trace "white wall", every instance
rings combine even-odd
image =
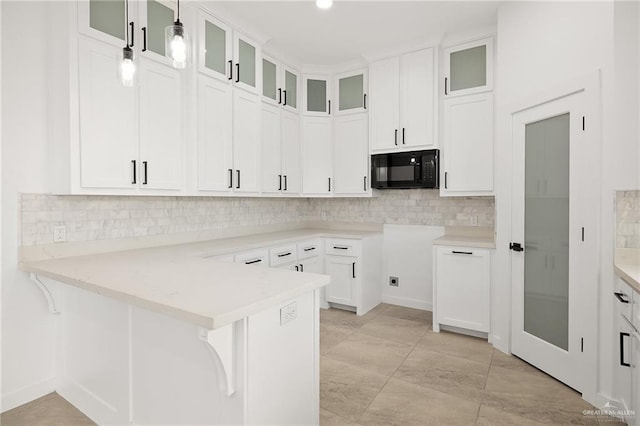
[[[633,94],[637,93],[637,47],[632,48],[633,42],[637,43],[637,22],[627,21],[625,8],[636,8],[632,3],[624,4],[616,2],[614,19],[614,2],[509,2],[500,6],[498,15],[496,176],[497,246],[492,300],[494,308],[492,318],[494,341],[501,350],[508,351],[510,346],[510,304],[502,302],[510,299],[510,257],[508,247],[510,237],[511,123],[509,106],[523,98],[578,76],[602,70],[602,192],[593,196],[600,199],[601,210],[600,237],[600,276],[599,305],[600,329],[593,332],[599,335],[599,357],[598,388],[603,397],[611,396],[612,380],[611,371],[613,360],[612,310],[614,222],[613,211],[614,188],[638,186],[638,150],[637,117],[637,98]],[[629,61],[624,57],[628,53],[636,59]]]
[[[45,63],[47,56],[46,44],[47,12],[40,2],[2,1],[1,37],[2,73],[2,176],[2,301],[2,410],[6,410],[47,393],[53,390],[55,319],[48,313],[46,301],[35,285],[17,270],[18,224],[18,192],[47,192],[47,181],[47,70]]]

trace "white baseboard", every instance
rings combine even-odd
[[[415,299],[383,295],[381,302],[399,306],[429,311],[432,311],[432,304],[431,302]]]
[[[2,412],[9,410],[39,398],[56,390],[56,379],[52,377],[43,381],[26,386],[17,390],[2,394],[0,405]]]

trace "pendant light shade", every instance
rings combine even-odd
[[[177,18],[173,25],[166,27],[165,32],[165,49],[166,55],[172,62],[173,68],[182,69],[186,68],[190,60],[190,46],[188,34],[180,20],[180,0],[177,0]]]
[[[123,53],[119,71],[121,83],[126,87],[133,87],[135,81],[136,69],[134,59],[134,55],[132,49],[128,45],[123,48]]]

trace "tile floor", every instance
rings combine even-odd
[[[614,424],[616,419],[583,415],[583,410],[594,409],[574,391],[520,360],[495,350],[484,340],[446,332],[436,333],[431,332],[431,313],[382,304],[361,318],[350,312],[333,309],[321,311],[321,381],[320,422],[322,426],[341,425],[525,425],[548,424]],[[0,418],[2,426],[83,426],[95,424],[58,395],[54,393],[4,413]]]

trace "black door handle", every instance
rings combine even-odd
[[[278,175],[279,179],[279,186],[278,190],[282,190],[282,175]]]
[[[331,100],[328,100],[328,113],[330,116],[331,112]]]
[[[233,186],[233,171],[232,169],[228,169],[229,175],[229,184],[228,188],[232,188]]]
[[[524,250],[524,249],[520,243],[510,243],[509,248],[514,251],[519,252],[525,251]]]
[[[366,111],[367,108],[367,94],[364,94],[363,97],[363,106]]]
[[[148,183],[148,163],[147,161],[143,161],[144,172],[144,176],[143,185],[147,185]]]
[[[340,246],[333,246],[334,249],[344,250],[348,250],[348,247]]]
[[[447,188],[447,180],[448,172],[445,172],[444,175],[444,184],[446,190]]]
[[[135,25],[133,21],[129,23],[130,27],[131,37],[131,42],[129,46],[130,47],[134,47],[134,38],[135,30],[134,32]]]
[[[328,181],[328,192],[331,192],[331,179],[329,176]]]
[[[355,272],[355,268],[356,264],[354,261],[352,264],[352,276],[355,280],[356,277]]]
[[[131,160],[133,172],[132,184],[136,184],[137,182],[137,177],[136,164],[136,160]]]
[[[147,29],[146,27],[142,27],[143,39],[143,47],[141,51],[143,52],[147,51]]]
[[[278,104],[281,104],[282,102],[282,89],[280,88],[278,88],[279,97],[278,102]]]
[[[286,106],[287,104],[287,91],[285,90],[283,90],[283,105]]]
[[[402,143],[404,146],[405,142],[405,129],[403,126],[402,131]]]
[[[290,252],[285,253],[279,254],[277,255],[279,258],[289,256],[293,253]]]
[[[238,63],[236,63],[236,78],[235,82],[237,83],[240,82],[240,64]]]
[[[300,266],[300,272],[304,272],[303,268],[303,264],[298,265]]]
[[[624,299],[628,297],[626,294],[619,292],[614,292],[615,297],[622,303],[627,304],[631,302],[627,299]]]
[[[620,359],[620,364],[621,366],[630,367],[630,363],[625,362],[624,359],[624,337],[628,337],[631,335],[628,333],[624,332],[620,332],[619,335],[619,339]]]
[[[448,82],[448,78],[446,77],[445,76],[444,83],[444,89],[445,95],[448,95],[447,86]]]
[[[228,61],[229,67],[229,73],[228,80],[232,80],[233,78],[233,61],[231,60]]]
[[[258,259],[254,260],[245,262],[245,264],[252,264],[259,263],[263,260],[261,259]]]
[[[473,252],[459,251],[452,251],[451,253],[455,254],[472,255],[473,255]]]
[[[287,191],[287,175],[284,175],[284,191]]]
[[[240,170],[236,170],[237,174],[236,190],[237,189],[241,188],[240,187]]]
[[[398,137],[398,129],[395,129],[394,132],[394,142],[396,146],[398,145],[397,141]]]
[[[364,190],[366,193],[367,189],[367,178],[368,177],[364,176]]]

